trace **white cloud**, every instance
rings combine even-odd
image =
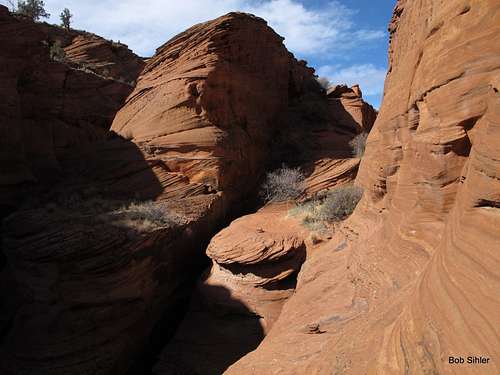
[[[114,40],[119,40],[127,44],[138,54],[149,55],[172,36],[197,23],[212,19],[231,11],[243,11],[253,13],[264,18],[280,35],[284,36],[287,47],[299,57],[303,58],[318,55],[330,55],[344,51],[362,43],[381,38],[386,34],[379,30],[356,30],[353,20],[356,10],[348,8],[337,1],[330,1],[315,8],[305,5],[309,2],[296,0],[185,0],[179,1],[165,0],[45,0],[46,9],[52,15],[50,22],[59,23],[58,15],[64,7],[68,7],[74,15],[73,19],[75,28],[83,29]],[[0,0],[4,5],[7,0]]]
[[[262,17],[267,20],[269,25],[274,28],[277,33],[285,37],[285,43],[290,50],[300,55],[307,55],[323,53],[333,49],[338,42],[345,38],[346,34],[353,26],[351,18],[355,12],[336,2],[331,2],[325,6],[319,9],[308,9],[302,4],[296,1],[288,0],[275,0],[260,4],[254,7],[249,7],[248,11]]]
[[[386,70],[385,68],[377,67],[372,64],[363,64],[359,65],[353,65],[346,68],[342,68],[337,65],[328,65],[320,67],[317,72],[318,75],[328,78],[333,84],[339,84],[344,83],[350,86],[354,84],[359,84],[362,90],[363,94],[370,96],[371,95],[379,95],[383,93]]]

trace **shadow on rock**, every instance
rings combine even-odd
[[[10,274],[9,280],[15,279],[16,290],[3,290],[6,309],[2,313],[2,340],[0,348],[0,373],[5,374],[31,373],[35,368],[37,374],[71,373],[116,374],[124,373],[149,345],[151,331],[167,311],[175,311],[190,294],[192,283],[207,263],[202,251],[217,222],[211,215],[220,215],[215,194],[198,194],[200,187],[179,182],[175,185],[183,196],[175,198],[166,187],[176,177],[156,161],[150,158],[135,144],[120,137],[112,136],[107,140],[89,145],[61,158],[64,172],[59,182],[34,188],[23,206],[4,221],[4,249],[8,262],[4,275]],[[179,206],[197,207],[198,214],[179,211]],[[185,203],[174,206],[180,200]]]
[[[189,311],[180,327],[176,335],[165,349],[153,371],[154,375],[218,375],[242,357],[256,348],[264,337],[264,331],[261,325],[259,316],[249,310],[245,304],[232,298],[229,290],[220,286],[203,285],[202,292],[198,291],[194,294]],[[212,301],[225,301],[224,306],[215,304]]]

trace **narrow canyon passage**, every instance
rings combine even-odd
[[[500,372],[500,259],[498,250],[500,221],[500,7],[497,0],[397,0],[389,26],[388,69],[380,112],[365,101],[362,87],[318,78],[315,70],[289,52],[282,37],[260,17],[236,11],[188,28],[158,47],[150,58],[139,57],[125,45],[85,31],[52,25],[0,7],[0,375],[306,375],[495,374]],[[486,359],[477,363],[459,362],[470,355]]]
[[[197,283],[188,312],[171,342],[164,348],[154,369],[154,374],[188,373],[205,374],[221,374],[227,368],[249,352],[256,348],[279,316],[282,306],[293,293],[297,275],[305,258],[306,246],[304,242],[306,231],[295,218],[289,218],[287,204],[266,206],[255,213],[240,217],[213,237],[206,251],[212,261],[212,265],[204,273]]]

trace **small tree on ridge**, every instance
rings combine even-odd
[[[68,30],[70,29],[71,21],[71,19],[73,16],[68,8],[66,8],[60,13],[61,25],[61,26]]]

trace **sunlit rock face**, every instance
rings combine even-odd
[[[416,0],[397,2],[390,26],[389,68],[382,107],[370,136],[357,180],[365,189],[364,197],[353,215],[329,243],[303,264],[295,293],[285,305],[278,320],[259,347],[228,369],[228,374],[341,374],[425,374],[482,374],[500,372],[500,345],[500,259],[498,253],[500,218],[500,49],[500,11],[496,0],[474,1],[457,0],[443,1]],[[466,363],[469,355],[483,356],[483,364]],[[449,364],[449,356],[465,358],[463,364]],[[303,328],[313,323],[317,329],[308,334]]]

